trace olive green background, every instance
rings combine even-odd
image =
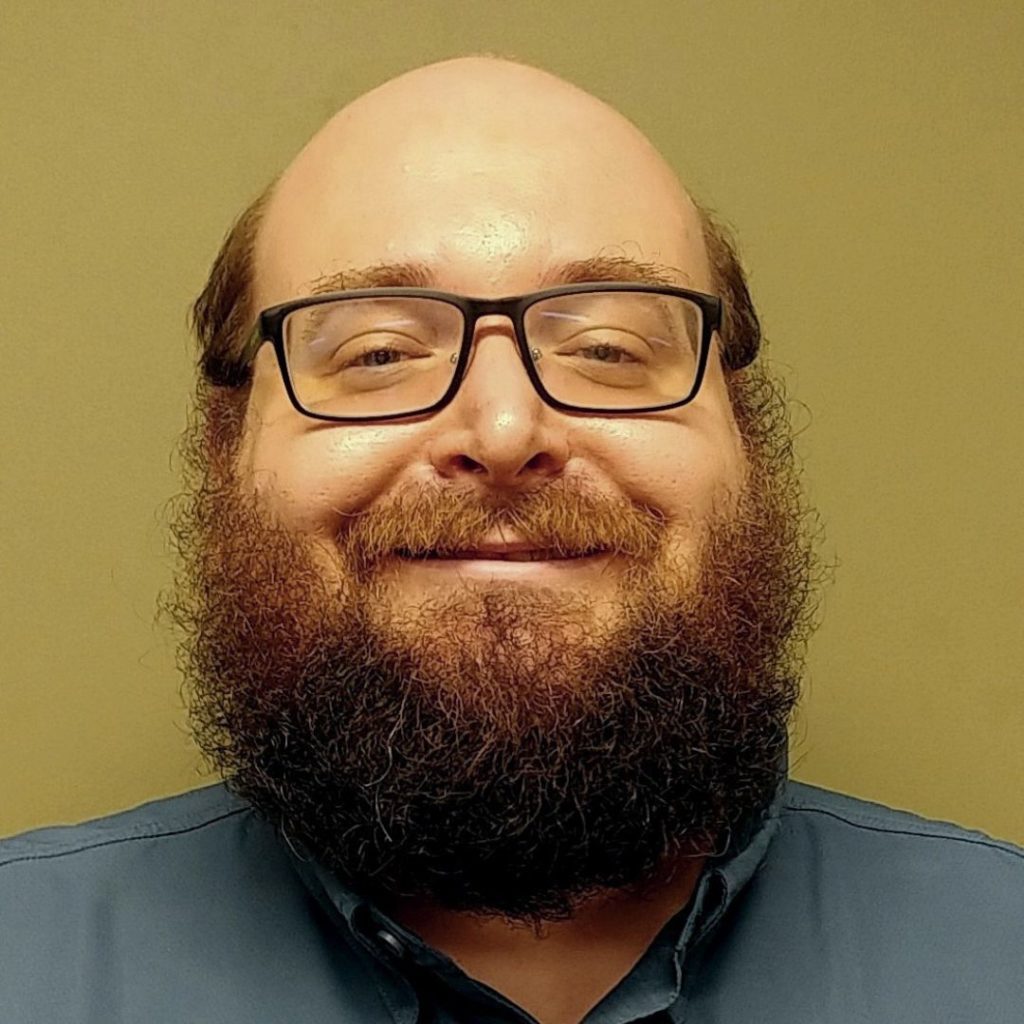
[[[163,505],[177,490],[173,448],[184,419],[193,358],[184,318],[229,222],[338,106],[399,71],[452,55],[489,50],[540,64],[610,101],[647,132],[694,191],[736,226],[770,341],[770,360],[788,381],[810,490],[828,528],[823,554],[840,562],[810,654],[804,706],[792,730],[794,776],[1024,842],[1024,710],[1022,706],[1022,291],[1024,287],[1024,8],[1019,3],[869,2],[413,2],[35,3],[7,0],[0,15],[0,286],[3,593],[0,682],[0,833],[91,816],[211,781],[188,738],[171,638],[154,625],[155,597],[171,576]]]

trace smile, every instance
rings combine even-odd
[[[579,573],[602,573],[607,567],[611,552],[603,549],[575,554],[563,554],[551,549],[531,548],[525,545],[512,545],[510,550],[501,550],[491,546],[448,552],[423,552],[400,549],[395,552],[398,562],[408,571],[427,575],[456,573],[460,577],[500,578],[527,581],[548,579],[552,581],[566,577],[579,578]]]
[[[405,558],[418,557],[427,560],[440,560],[444,561],[459,560],[522,562],[547,561],[572,561],[601,553],[593,552],[580,555],[561,555],[551,550],[533,549],[534,550],[496,551],[464,550],[449,554],[433,552],[418,556],[402,551],[398,552],[399,556]]]

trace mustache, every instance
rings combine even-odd
[[[451,555],[474,548],[496,534],[521,540],[562,557],[573,557],[605,550],[643,562],[655,558],[663,540],[666,518],[658,509],[626,499],[585,491],[565,480],[520,493],[486,498],[477,491],[454,487],[409,489],[389,500],[353,513],[344,513],[337,541],[355,570],[364,571],[399,552],[406,556]]]

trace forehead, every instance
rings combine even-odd
[[[706,290],[709,272],[696,210],[659,154],[629,122],[597,100],[561,83],[554,88],[521,88],[514,101],[501,105],[484,89],[451,95],[451,87],[422,97],[400,90],[365,97],[330,121],[281,177],[268,206],[257,245],[256,294],[262,307],[307,293],[313,283],[352,266],[409,263],[425,265],[435,286],[485,296],[527,291],[549,282],[552,268],[602,256],[655,263],[676,271],[677,281]]]

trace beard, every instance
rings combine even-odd
[[[203,392],[181,449],[191,474],[171,525],[181,564],[172,589],[161,597],[161,609],[180,633],[179,654],[196,742],[231,790],[355,891],[386,906],[399,899],[428,900],[443,908],[533,925],[570,918],[589,898],[663,882],[685,858],[722,854],[739,829],[764,813],[786,774],[787,726],[798,697],[803,648],[811,625],[812,552],[781,391],[763,376],[732,392],[747,451],[748,473],[741,493],[703,523],[669,524],[659,510],[593,494],[564,480],[499,500],[452,488],[407,492],[347,519],[332,538],[289,529],[240,479],[235,468],[241,415],[237,399]],[[578,592],[491,581],[468,582],[412,603],[400,600],[390,570],[397,550],[416,556],[465,550],[497,528],[567,554],[610,548],[625,566],[603,613]],[[699,531],[692,559],[673,556],[672,528]]]

